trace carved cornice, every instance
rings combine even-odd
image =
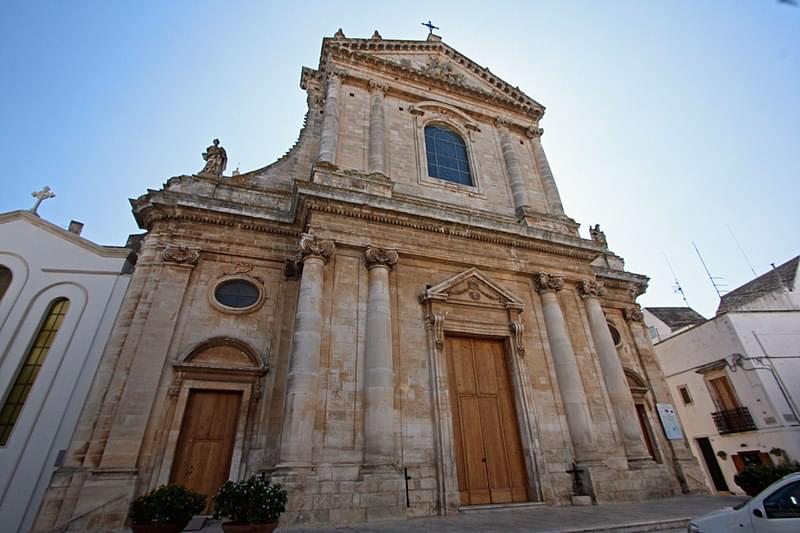
[[[553,275],[543,272],[539,272],[534,275],[534,282],[536,291],[541,294],[553,291],[561,291],[564,287],[564,281],[563,277]]]
[[[365,250],[365,254],[367,269],[370,270],[377,267],[382,267],[391,270],[398,261],[399,257],[398,253],[396,249],[379,248],[369,244]]]
[[[578,291],[582,298],[589,298],[593,297],[595,298],[604,296],[607,292],[602,282],[599,282],[591,280],[580,280],[577,286]]]
[[[309,198],[305,198],[305,206],[308,210],[346,216],[370,221],[399,226],[440,234],[450,235],[472,240],[537,251],[544,253],[590,261],[598,255],[597,251],[573,247],[566,245],[551,244],[533,237],[529,237],[499,230],[489,229],[479,229],[457,222],[443,221],[423,216],[408,217],[405,213],[394,215],[379,208],[370,208],[364,209],[348,204],[342,204],[334,203],[329,200],[319,201]],[[310,189],[315,188],[315,184],[303,183],[304,187]],[[457,206],[452,206],[453,212],[458,210]]]
[[[162,258],[165,263],[174,263],[183,265],[194,266],[199,261],[200,253],[198,250],[182,246],[167,246],[162,253]]]
[[[637,303],[634,306],[624,309],[623,313],[626,320],[630,322],[643,322],[644,318],[641,308]]]

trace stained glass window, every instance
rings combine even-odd
[[[466,185],[473,185],[465,142],[460,135],[449,129],[434,125],[425,126],[425,141],[429,176],[436,178]]]
[[[60,297],[52,303],[39,330],[7,395],[0,411],[0,447],[5,445],[24,405],[42,366],[46,358],[69,307],[69,300]]]

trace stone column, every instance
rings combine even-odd
[[[320,139],[320,147],[318,159],[319,163],[326,163],[334,166],[336,162],[336,157],[338,134],[338,100],[341,84],[341,77],[339,73],[332,72],[328,74],[326,86],[326,93]]]
[[[385,151],[385,127],[384,94],[387,89],[387,85],[371,80],[369,86],[371,95],[369,133],[368,172],[375,173],[386,174]]]
[[[312,458],[312,436],[316,407],[321,341],[323,277],[324,266],[333,253],[333,243],[329,241],[322,242],[309,233],[303,233],[300,240],[300,252],[295,259],[303,265],[294,324],[294,332],[287,385],[285,413],[280,448],[279,467],[310,466]]]
[[[524,177],[522,173],[520,164],[514,152],[514,139],[511,134],[509,128],[510,124],[505,120],[498,118],[495,123],[500,135],[502,153],[507,171],[511,182],[512,195],[515,209],[518,215],[523,215],[525,209],[529,207],[530,203]]]
[[[533,126],[527,129],[527,134],[531,141],[535,161],[547,201],[551,214],[558,215],[564,215],[564,210],[556,184],[551,170],[541,143],[541,136],[543,133],[543,129]]]
[[[369,273],[366,327],[364,392],[365,396],[364,432],[365,446],[365,464],[370,465],[387,465],[395,462],[393,421],[394,417],[394,393],[392,328],[389,289],[389,272],[398,260],[397,250],[378,248],[368,244],[366,251],[366,262]]]
[[[623,443],[627,458],[635,460],[650,459],[642,435],[631,392],[599,299],[607,292],[602,283],[583,279],[578,286],[579,292],[584,302],[592,337],[599,359],[604,381],[617,423],[622,435]]]
[[[553,359],[560,392],[563,402],[568,426],[575,453],[576,463],[591,457],[593,438],[592,424],[586,395],[581,378],[573,348],[568,334],[566,322],[556,293],[563,289],[564,283],[562,278],[539,272],[534,278],[536,289],[541,298],[544,320]]]

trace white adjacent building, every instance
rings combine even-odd
[[[131,266],[128,260],[131,250],[124,247],[100,246],[80,236],[81,224],[73,222],[68,230],[57,226],[28,211],[14,211],[0,215],[0,513],[3,532],[29,531],[44,491],[70,439],[85,401],[102,353],[129,282]]]
[[[797,409],[800,398],[800,295],[798,267],[800,260],[798,256],[723,296],[715,317],[690,327],[677,327],[673,319],[682,313],[663,313],[663,308],[652,308],[644,315],[654,340],[662,339],[654,345],[693,450],[705,469],[710,488],[719,492],[743,493],[732,478],[748,464],[781,462],[786,457],[800,461],[800,414]],[[663,329],[665,325],[676,328],[673,333]]]

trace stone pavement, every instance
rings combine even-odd
[[[662,499],[657,501],[609,504],[581,507],[566,506],[562,507],[542,505],[463,513],[454,516],[420,518],[397,521],[375,522],[336,527],[316,526],[281,527],[276,531],[283,533],[418,533],[424,532],[465,533],[548,532],[573,533],[584,532],[599,533],[603,532],[630,533],[649,531],[673,532],[684,531],[690,518],[699,515],[744,501],[746,497],[693,495]],[[218,523],[210,523],[202,531],[206,533],[222,532]]]

